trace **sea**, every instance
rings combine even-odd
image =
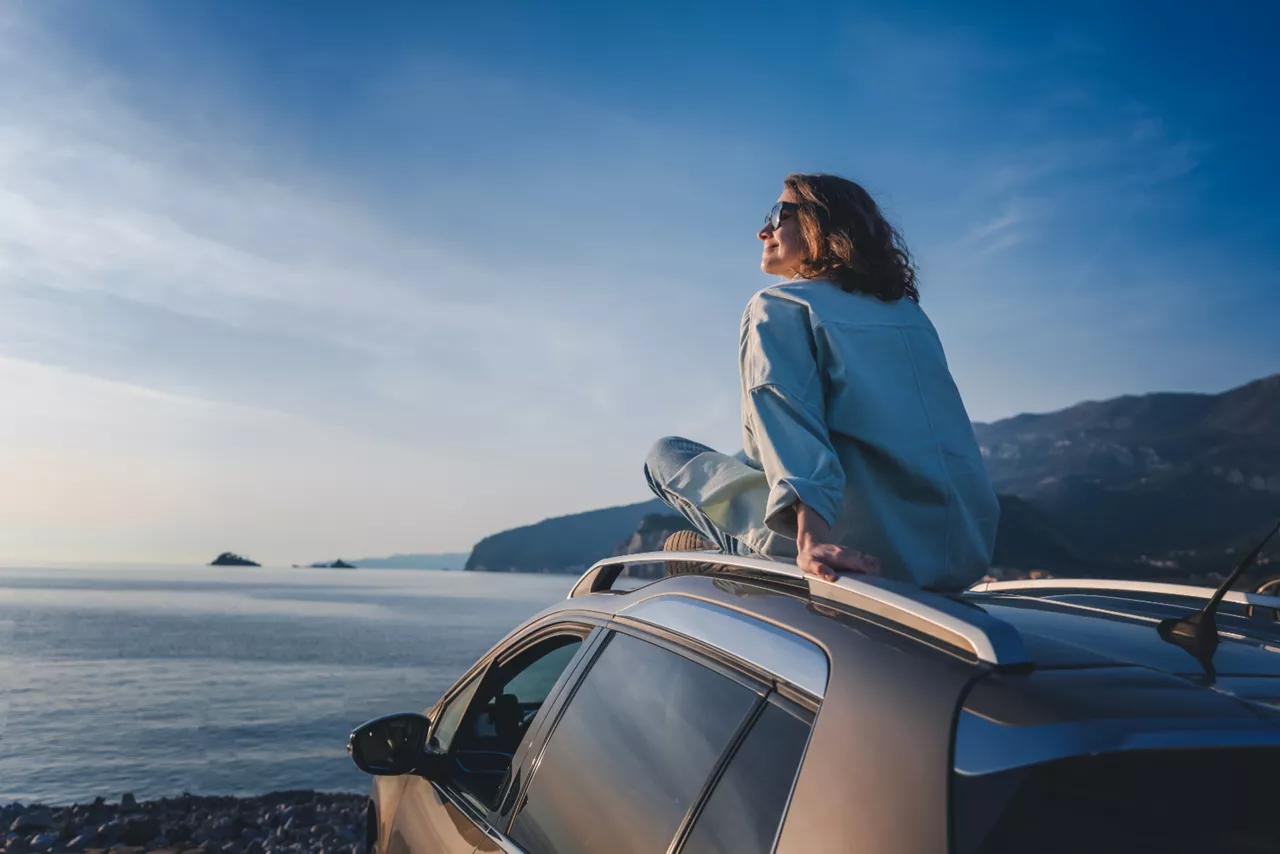
[[[476,659],[522,621],[565,596],[575,579],[565,576],[415,570],[138,567],[0,568],[0,802],[66,804],[133,793],[138,799],[191,794],[251,795],[280,790],[367,791],[370,779],[353,766],[344,750],[349,731],[367,719],[398,711],[421,711],[432,705]]]

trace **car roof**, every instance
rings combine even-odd
[[[842,576],[835,584],[804,575],[791,563],[704,553],[655,553],[605,558],[583,574],[564,605],[615,614],[649,597],[677,594],[694,596],[752,614],[759,597],[726,595],[707,579],[734,580],[765,585],[811,607],[794,608],[783,620],[787,629],[811,637],[823,621],[857,618],[874,621],[936,648],[946,650],[973,666],[1008,672],[1042,669],[1135,666],[1183,677],[1203,678],[1204,668],[1189,652],[1162,639],[1156,627],[1162,619],[1181,617],[1200,609],[1213,593],[1211,588],[1137,581],[1097,579],[1047,579],[1006,583],[984,583],[962,593],[946,596],[878,578]],[[1227,594],[1218,615],[1220,644],[1214,657],[1216,690],[1224,690],[1223,677],[1260,679],[1280,677],[1280,597],[1234,592]],[[719,569],[708,574],[666,577],[627,592],[613,588],[621,569],[634,564],[684,560],[705,565],[710,557]],[[1255,690],[1241,696],[1259,700]]]
[[[1094,666],[1132,664],[1176,675],[1203,676],[1203,666],[1183,648],[1162,640],[1156,628],[1162,620],[1182,617],[1203,607],[1203,599],[1145,594],[1140,590],[1058,590],[1047,586],[1043,589],[969,595],[988,613],[1014,626],[1027,644],[1031,659],[1040,667]],[[1217,616],[1219,645],[1214,657],[1214,667],[1218,675],[1280,676],[1280,625],[1273,620],[1220,611]]]
[[[876,577],[842,575],[835,583],[803,574],[794,563],[766,559],[703,553],[659,552],[620,556],[601,561],[586,571],[568,595],[570,600],[601,592],[612,592],[622,569],[635,564],[683,562],[722,578],[750,578],[793,586],[804,598],[838,608],[850,608],[951,647],[974,660],[996,666],[1020,666],[1029,663],[1022,639],[1011,625],[986,615],[982,610],[961,599],[939,595],[902,582]],[[662,580],[637,591],[637,595],[657,595],[656,585],[668,585],[673,579]]]

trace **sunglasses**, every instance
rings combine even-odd
[[[772,208],[766,218],[765,225],[771,229],[776,231],[784,220],[789,218],[795,215],[799,208],[797,204],[788,202],[778,202]]]

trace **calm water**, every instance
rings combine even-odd
[[[574,580],[567,577],[427,571],[202,568],[134,569],[0,569],[0,801],[64,803],[132,792],[140,798],[178,794],[249,794],[281,789],[366,790],[369,779],[353,768],[345,754],[345,735],[358,722],[390,711],[422,709],[434,702],[463,670],[515,625],[565,595]]]

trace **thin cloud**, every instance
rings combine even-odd
[[[196,136],[182,120],[133,98],[130,81],[71,52],[34,22],[8,13],[9,38],[0,54],[0,289],[0,363],[32,366],[3,372],[6,404],[33,427],[15,434],[0,458],[13,490],[34,497],[7,508],[7,519],[26,533],[0,538],[0,558],[38,554],[86,557],[174,556],[233,546],[269,560],[297,559],[291,551],[357,553],[466,547],[490,531],[537,517],[645,497],[637,461],[674,412],[693,411],[706,400],[703,390],[731,381],[737,320],[731,313],[715,335],[693,314],[672,318],[656,295],[689,290],[688,280],[655,277],[645,264],[687,266],[690,279],[709,261],[645,246],[619,217],[616,234],[599,234],[585,185],[576,217],[554,222],[566,243],[529,244],[519,221],[544,208],[499,203],[483,239],[501,251],[475,252],[410,207],[380,206],[329,178],[327,164],[307,164],[305,147],[251,124],[224,93],[184,92],[182,96],[218,105],[219,123]],[[724,343],[722,370],[692,363],[685,352],[652,349],[647,331]],[[568,180],[579,166],[564,156],[541,171],[538,193]],[[619,197],[660,191],[644,173],[615,184]],[[675,375],[685,380],[649,403],[644,391]],[[608,135],[638,149],[648,141],[617,126]],[[453,194],[444,183],[435,192],[479,207],[484,194]],[[582,472],[548,483],[547,470],[571,465]],[[595,247],[585,257],[566,252],[565,245]],[[90,391],[96,403],[88,412],[76,400]],[[130,450],[110,452],[99,433]],[[726,410],[715,420],[732,426],[737,413]],[[134,445],[134,432],[156,439]]]
[[[621,344],[594,322],[599,316],[621,316],[617,300],[604,291],[563,305],[541,298],[547,291],[582,290],[554,256],[524,253],[517,259],[474,258],[383,218],[307,175],[290,153],[246,149],[236,140],[262,131],[236,128],[231,115],[218,134],[193,139],[173,122],[142,112],[129,101],[127,83],[64,52],[35,25],[10,15],[5,24],[20,34],[0,56],[0,104],[9,125],[0,141],[0,233],[0,354],[194,397],[273,408],[310,417],[348,419],[379,432],[440,435],[436,402],[449,399],[490,420],[505,407],[548,408],[542,419],[560,420],[550,408],[571,398],[577,411],[606,400],[598,394],[573,395],[556,379],[567,366],[604,384],[605,362],[588,357],[615,351]]]
[[[1021,211],[1011,210],[999,216],[974,228],[965,238],[972,241],[982,241],[992,237],[1001,235],[1018,226],[1025,221],[1025,216]]]

